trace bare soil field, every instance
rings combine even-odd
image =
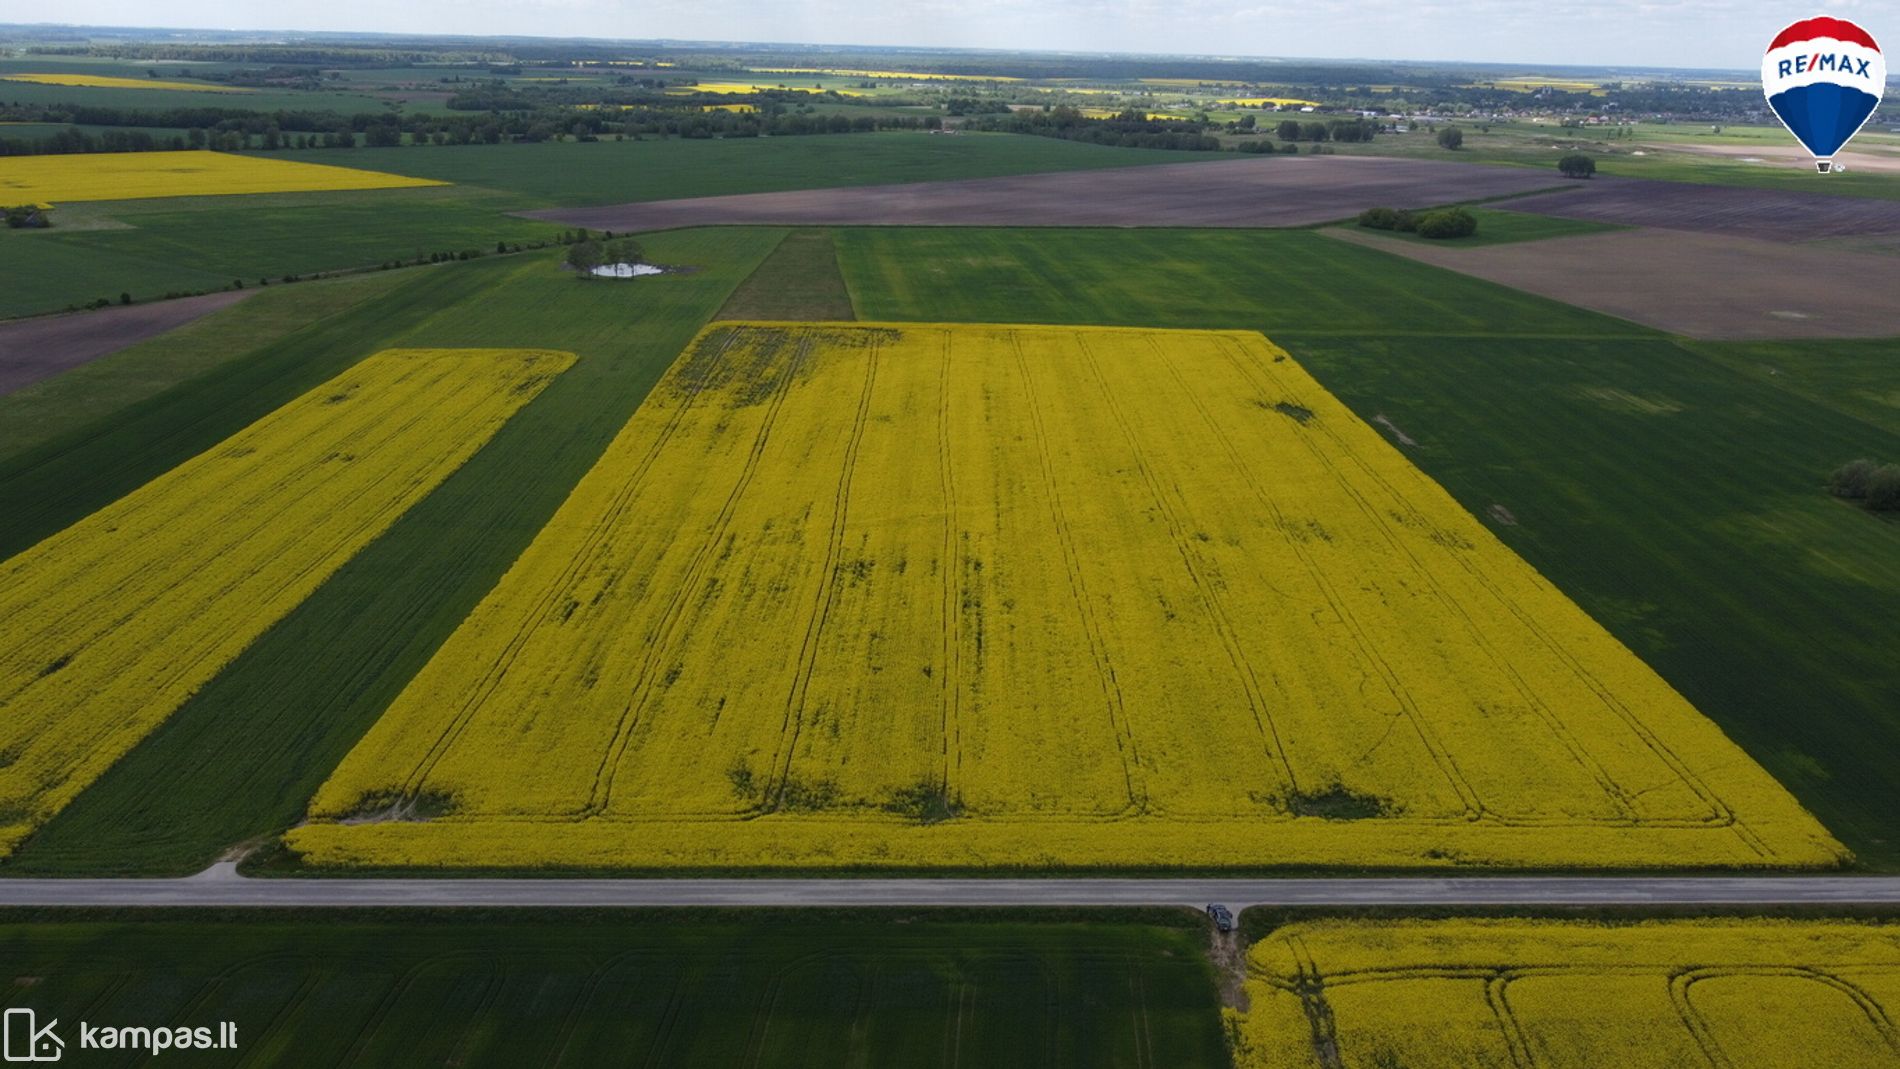
[[[1585,182],[1575,182],[1567,189],[1512,200],[1509,209],[1552,216],[1642,227],[1652,227],[1791,242],[1839,237],[1900,234],[1900,202],[1868,198],[1670,182],[1636,178],[1602,177]]]
[[[1682,335],[1705,339],[1733,339],[1882,337],[1900,334],[1900,276],[1889,257],[1820,247],[1788,245],[1742,237],[1648,229],[1465,248],[1401,241],[1355,230],[1333,229],[1326,234]]]
[[[1766,146],[1673,142],[1657,144],[1657,148],[1694,155],[1721,157],[1810,172],[1814,170],[1813,157],[1802,148],[1791,146]],[[1883,143],[1862,144],[1856,151],[1837,153],[1833,158],[1841,170],[1885,174],[1900,174],[1900,149]]]
[[[155,336],[233,304],[256,291],[244,290],[219,292],[187,298],[35,318],[0,323],[0,396]]]
[[[1346,218],[1369,206],[1421,207],[1550,189],[1561,180],[1547,172],[1432,161],[1347,156],[1253,158],[995,178],[712,197],[527,212],[527,217],[570,225],[624,232],[719,224],[1242,227],[1300,226]]]

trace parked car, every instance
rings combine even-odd
[[[1206,913],[1213,922],[1218,932],[1227,934],[1234,928],[1234,917],[1226,906],[1216,903],[1210,903],[1206,908]]]

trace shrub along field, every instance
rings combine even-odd
[[[1253,945],[1247,957],[1249,1009],[1233,1015],[1236,1069],[1290,1069],[1350,1066],[1462,1069],[1473,1066],[1535,1065],[1563,1069],[1674,1069],[1687,1065],[1872,1067],[1893,1065],[1900,1050],[1888,1020],[1900,1001],[1900,931],[1889,925],[1789,920],[1675,920],[1612,925],[1574,921],[1456,919],[1427,921],[1325,920],[1289,924]]]
[[[1351,228],[1353,233],[1366,233],[1403,240],[1453,246],[1475,246],[1513,243],[1624,229],[1612,224],[1489,208],[1467,208],[1467,212],[1477,221],[1476,233],[1460,237],[1434,240],[1413,232],[1367,226],[1363,223]]]
[[[1631,324],[1358,248],[1316,234],[969,230],[840,230],[840,257],[861,318],[881,320],[1067,322],[1262,329],[1364,420],[1384,418],[1409,457],[1764,764],[1869,865],[1900,866],[1891,816],[1900,806],[1890,755],[1900,751],[1900,677],[1894,673],[1891,636],[1900,632],[1900,526],[1830,497],[1823,486],[1829,472],[1852,457],[1900,457],[1891,381],[1893,342],[1758,345],[1678,342]]]
[[[1066,327],[739,324],[709,329],[680,359],[530,547],[341,764],[286,841],[311,864],[383,867],[829,867],[1421,865],[1800,867],[1837,863],[1837,849],[1792,799],[1648,669],[1528,568],[1384,439],[1257,333]]]
[[[1203,930],[1190,914],[1070,914],[1032,920],[939,914],[679,913],[550,914],[378,912],[319,916],[170,914],[95,918],[40,914],[0,917],[8,969],[0,985],[0,1004],[37,1009],[75,1044],[78,1007],[93,1025],[238,1026],[239,1051],[171,1054],[192,1064],[517,1067],[621,1064],[807,1066],[815,1059],[844,1066],[1040,1066],[1226,1068],[1228,1062]],[[111,1065],[149,1064],[140,1050]]]

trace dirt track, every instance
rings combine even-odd
[[[1331,229],[1329,235],[1689,337],[1723,339],[1882,337],[1900,335],[1900,276],[1891,257],[1815,246],[1796,246],[1741,237],[1651,229],[1477,247],[1446,247],[1379,237],[1354,230]]]
[[[1833,195],[1818,189],[1813,193],[1690,184],[1631,178],[1605,177],[1573,183],[1566,189],[1512,200],[1509,209],[1575,219],[1794,242],[1837,237],[1900,234],[1900,201]],[[1814,175],[1816,187],[1826,187],[1826,176]]]
[[[86,312],[31,318],[0,323],[0,396],[175,328],[249,296],[254,290],[242,290]]]
[[[1344,218],[1371,206],[1418,207],[1546,189],[1562,181],[1548,172],[1432,161],[1346,156],[1277,156],[996,178],[713,197],[528,212],[527,217],[621,232],[716,224],[1271,227],[1306,225]]]

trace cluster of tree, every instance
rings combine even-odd
[[[1900,464],[1878,464],[1868,459],[1857,459],[1843,465],[1832,473],[1828,481],[1829,490],[1838,496],[1855,501],[1873,511],[1900,511]]]
[[[1234,146],[1235,150],[1242,153],[1257,154],[1273,154],[1277,153],[1298,154],[1300,150],[1299,144],[1293,142],[1279,143],[1264,139],[1242,140]],[[1315,144],[1310,147],[1316,152],[1322,147]]]
[[[971,129],[1027,134],[1122,147],[1198,151],[1218,151],[1223,147],[1217,138],[1206,134],[1204,124],[1186,120],[1152,119],[1142,110],[1130,109],[1105,119],[1088,119],[1076,108],[1060,106],[1044,111],[1013,112],[1007,115],[976,117],[966,124]]]
[[[1583,179],[1592,178],[1597,170],[1594,158],[1582,153],[1572,153],[1559,158],[1557,165],[1558,169],[1565,177]]]
[[[1433,239],[1447,239],[1465,237],[1475,234],[1478,228],[1478,220],[1469,211],[1457,207],[1416,212],[1410,210],[1377,207],[1364,210],[1358,217],[1358,225],[1366,228],[1415,233],[1422,237]]]
[[[644,262],[643,248],[631,238],[613,239],[610,233],[605,240],[596,240],[587,236],[583,229],[581,240],[570,243],[565,261],[585,278],[590,277],[593,270],[604,265],[625,264],[636,264]]]
[[[444,106],[455,111],[531,111],[543,106],[537,100],[498,83],[492,83],[459,90],[448,98]]]
[[[295,90],[315,90],[323,88],[324,72],[316,67],[274,65],[262,69],[246,67],[200,70],[180,73],[179,77],[196,77],[207,81],[230,86]],[[339,77],[335,72],[330,72],[331,79]]]
[[[1373,140],[1378,130],[1377,124],[1364,118],[1303,121],[1289,119],[1280,121],[1275,128],[1275,137],[1284,142],[1306,141],[1311,142],[1365,142]]]
[[[966,96],[953,96],[945,101],[946,114],[953,116],[996,114],[1006,114],[1012,111],[1007,102],[997,98],[986,98]]]

